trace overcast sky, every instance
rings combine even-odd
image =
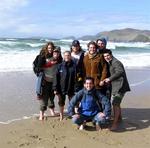
[[[125,28],[148,29],[150,30],[150,0],[141,0],[143,1],[135,0],[89,0],[0,0],[0,37],[29,37],[38,36],[58,38],[69,36],[74,36],[79,37],[85,35],[93,35],[99,32],[104,31],[109,31],[109,30]]]

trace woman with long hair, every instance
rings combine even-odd
[[[38,60],[38,64],[37,64],[39,68],[38,68],[43,74],[43,79],[41,83],[42,91],[42,95],[41,93],[39,97],[40,107],[40,113],[39,120],[43,120],[44,118],[44,113],[47,109],[47,107],[49,108],[50,112],[50,113],[53,117],[55,115],[54,108],[55,108],[54,99],[55,96],[52,88],[53,84],[53,80],[55,75],[56,65],[61,62],[62,57],[61,56],[61,51],[56,49],[53,43],[54,42],[49,42],[41,49]]]

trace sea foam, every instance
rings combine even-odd
[[[28,70],[31,71],[32,69],[32,63],[36,56],[40,51],[43,45],[48,41],[51,41],[48,39],[16,39],[10,38],[12,39],[0,39],[0,70],[1,72],[8,71],[24,71]],[[107,48],[112,50],[114,56],[120,60],[124,65],[125,67],[130,68],[135,68],[150,67],[150,59],[149,61],[150,55],[150,43],[138,43],[140,42],[134,43],[120,43],[109,42],[108,41]],[[62,50],[60,51],[64,52],[66,50],[70,50],[70,45],[71,47],[72,40],[71,39],[69,40],[51,40],[53,41],[55,45],[60,46]],[[87,50],[87,43],[90,41],[86,41],[80,40],[81,45],[84,50]]]

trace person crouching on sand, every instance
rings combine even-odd
[[[56,74],[54,79],[53,86],[54,94],[56,94],[58,96],[59,100],[58,105],[59,103],[60,111],[60,121],[63,120],[64,107],[65,103],[66,95],[68,95],[68,99],[70,100],[74,94],[75,88],[74,89],[75,83],[76,70],[76,66],[75,64],[71,58],[71,52],[69,51],[65,51],[64,54],[64,58],[63,62],[59,65],[56,71]]]
[[[94,78],[88,77],[85,78],[84,88],[75,94],[75,96],[73,97],[69,103],[68,109],[68,113],[72,118],[73,123],[77,124],[79,130],[80,128],[80,130],[84,129],[84,123],[87,121],[92,120],[93,124],[96,125],[96,130],[100,130],[101,128],[101,124],[106,124],[109,119],[110,119],[111,113],[111,104],[108,98],[102,94],[97,90],[96,89],[94,85]],[[80,103],[79,107],[78,112],[76,115],[73,108],[79,103]]]

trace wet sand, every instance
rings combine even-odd
[[[127,70],[127,74],[131,87],[132,91],[126,94],[122,103],[123,121],[120,125],[118,132],[111,132],[105,129],[99,132],[95,131],[95,128],[89,122],[87,130],[81,131],[77,130],[76,126],[72,125],[71,120],[66,118],[61,122],[60,122],[58,117],[48,117],[48,119],[44,121],[38,121],[36,117],[25,120],[16,121],[9,124],[0,124],[0,147],[9,148],[23,147],[24,148],[77,148],[75,147],[84,148],[96,148],[103,147],[107,148],[120,147],[126,148],[127,147],[134,147],[138,148],[150,146],[150,103],[149,99],[150,93],[150,70],[140,69],[142,70]],[[10,73],[0,73],[0,79],[1,83],[0,88],[0,121],[6,121],[25,116],[29,116],[35,113],[38,113],[38,102],[35,98],[34,87],[35,81],[35,77],[33,73],[29,72],[14,72]]]

